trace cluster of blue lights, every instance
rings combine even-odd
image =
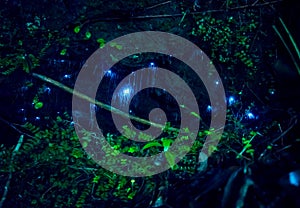
[[[260,117],[259,116],[254,114],[250,109],[247,109],[243,115],[244,118],[248,120],[256,120]],[[235,97],[235,96],[230,95],[232,96],[230,96],[225,100],[227,100],[227,104],[229,108],[230,107],[237,103],[237,101]],[[211,113],[212,111],[213,110],[211,105],[207,105],[206,110],[207,113]]]

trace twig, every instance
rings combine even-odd
[[[173,1],[165,1],[167,2],[163,2],[152,6],[150,6],[146,8],[145,9],[145,10],[149,10],[160,6],[164,6],[163,5],[171,3]]]
[[[185,14],[178,13],[176,14],[169,14],[155,15],[135,16],[129,16],[124,18],[124,17],[100,18],[87,20],[81,24],[81,27],[84,27],[86,24],[99,22],[114,21],[134,20],[140,20],[158,18],[168,18],[181,17]],[[215,13],[231,11],[254,8],[266,6],[278,3],[284,1],[282,0],[277,0],[275,1],[267,2],[259,4],[251,5],[247,5],[230,8],[222,9],[208,10],[204,11],[192,12],[189,14],[194,15],[208,13]]]
[[[0,204],[0,208],[2,208],[7,196],[8,191],[10,184],[10,182],[12,178],[12,174],[13,170],[12,169],[12,165],[14,158],[16,154],[19,150],[23,142],[23,139],[24,135],[21,135],[15,148],[12,153],[12,155],[10,159],[9,168],[9,173],[8,180],[7,180],[5,185],[4,188],[4,192],[1,199]]]
[[[61,83],[50,78],[36,73],[31,74],[35,77],[52,84],[64,90],[65,91],[70,93],[76,96],[89,102],[98,106],[103,109],[111,112],[121,116],[125,118],[128,118],[143,124],[149,125],[158,128],[163,129],[166,127],[165,126],[160,124],[149,121],[145,119],[140,118],[126,113],[118,109],[106,104],[99,101],[95,99],[93,99],[86,95],[70,88],[62,84]],[[176,128],[171,127],[167,130],[174,131],[178,131],[178,129]]]
[[[16,127],[17,126],[19,126],[19,124],[14,124],[7,121],[1,117],[0,116],[0,121],[4,122],[6,124],[12,128],[19,133],[23,135],[25,135],[29,137],[34,138],[34,137],[28,134],[23,132]]]
[[[297,123],[298,122],[296,118],[295,119],[295,120],[293,124],[278,136],[277,138],[273,139],[273,142],[272,140],[271,145],[278,141],[279,140],[287,134]]]
[[[296,117],[295,117],[291,119],[295,119],[294,123],[277,137],[271,141],[271,143],[267,146],[273,146],[275,142],[276,142],[282,138],[284,136],[296,125],[298,121]],[[261,152],[261,154],[258,160],[259,160],[263,157],[264,157],[268,149],[266,148],[262,154]],[[263,144],[266,141],[262,141]]]

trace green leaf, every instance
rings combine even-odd
[[[173,140],[166,138],[162,138],[162,146],[164,147],[164,151],[167,151],[168,150],[170,146],[173,141]]]
[[[138,151],[138,148],[136,147],[130,147],[128,151],[129,153],[133,153]]]
[[[163,145],[156,141],[152,141],[154,142],[147,143],[142,149],[143,152],[144,150],[152,147],[162,147]]]
[[[34,104],[34,108],[36,109],[39,109],[43,107],[43,102],[38,102]]]
[[[81,28],[80,26],[76,26],[74,29],[74,31],[76,34],[80,32]]]
[[[165,151],[165,155],[166,159],[169,164],[171,168],[176,164],[175,161],[176,156],[170,152],[168,150],[166,153]]]
[[[87,39],[90,39],[92,35],[88,30],[85,34],[85,38]]]
[[[64,56],[65,54],[66,56],[67,49],[62,49],[60,53],[60,55]]]

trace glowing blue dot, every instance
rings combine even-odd
[[[130,88],[125,88],[123,91],[124,96],[125,95],[129,95],[130,93]]]
[[[228,104],[231,105],[235,103],[235,98],[232,96],[230,96],[228,100]]]
[[[211,112],[212,108],[209,104],[206,109],[207,112]]]
[[[40,119],[39,115],[38,117],[37,115],[35,118],[35,121],[39,121]]]
[[[253,113],[249,112],[247,114],[247,118],[250,119],[255,119],[255,117]]]
[[[219,85],[219,81],[215,81],[215,84],[218,85]]]
[[[296,186],[298,187],[300,184],[300,178],[299,171],[293,171],[295,172],[290,172],[289,175],[289,181],[291,185]]]
[[[51,92],[51,88],[49,87],[45,87],[44,90],[45,93],[50,94]]]
[[[156,66],[154,62],[152,62],[149,64],[149,68],[154,69],[156,69]]]
[[[71,75],[70,74],[66,74],[65,73],[64,78],[67,79],[71,78]]]
[[[269,93],[272,95],[276,94],[275,93],[275,89],[269,89]]]

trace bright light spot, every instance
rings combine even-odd
[[[232,96],[230,96],[228,100],[228,104],[231,105],[235,103],[235,98]]]
[[[253,113],[249,112],[247,114],[247,118],[250,119],[255,119],[255,117]]]
[[[212,108],[209,104],[206,109],[207,112],[211,112]]]
[[[131,87],[133,86],[127,85],[123,87],[122,87],[118,93],[117,92],[117,97],[114,98],[118,100],[119,100],[120,104],[122,105],[126,105],[130,101],[131,97],[134,92],[133,88]]]
[[[49,87],[45,87],[44,90],[45,93],[50,94],[51,92],[51,88]]]
[[[40,119],[41,118],[37,116],[36,118],[35,116],[35,121],[39,121]]]
[[[152,62],[149,64],[149,68],[154,69],[156,69],[156,66],[154,62]]]
[[[215,81],[215,84],[218,85],[219,85],[219,81]]]
[[[109,69],[109,71],[108,69],[105,73],[105,77],[106,76],[113,78],[115,76],[113,72],[111,72],[113,71]]]
[[[71,75],[70,74],[66,74],[63,76],[66,80],[67,79],[71,78]]]
[[[269,89],[269,93],[272,95],[276,94],[275,93],[275,89]]]
[[[123,94],[125,95],[129,95],[130,93],[130,88],[126,88],[124,89],[123,90]]]
[[[299,171],[293,171],[295,172],[290,172],[289,175],[289,181],[291,185],[296,186],[298,187],[300,184],[300,178],[299,174],[296,173]]]

